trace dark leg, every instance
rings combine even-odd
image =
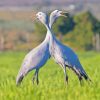
[[[39,70],[36,70],[36,80],[37,86],[39,84],[38,73]]]
[[[64,73],[65,77],[65,81],[68,85],[68,75],[66,73],[66,67],[64,67]]]
[[[77,68],[72,67],[71,68],[75,73],[77,75],[80,82],[81,87],[82,85],[82,79],[83,79],[79,71],[80,70],[75,69]]]
[[[66,81],[68,85],[68,76],[66,74]]]
[[[32,79],[33,85],[36,77],[36,70],[35,72]]]
[[[80,84],[82,87],[82,77],[80,76],[78,76],[79,82],[80,80]]]

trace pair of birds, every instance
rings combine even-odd
[[[83,68],[79,60],[77,55],[76,55],[72,49],[64,45],[59,41],[56,38],[53,33],[52,29],[51,29],[53,24],[56,20],[58,17],[62,16],[67,17],[64,15],[68,12],[58,11],[60,10],[54,10],[50,15],[50,21],[49,23],[49,19],[46,13],[40,12],[37,13],[36,16],[39,21],[46,27],[47,31],[47,33],[44,41],[37,47],[32,50],[26,55],[24,59],[21,67],[18,74],[16,79],[16,83],[17,85],[21,83],[23,79],[30,71],[34,69],[36,70],[33,76],[33,84],[35,79],[36,79],[36,82],[38,85],[39,81],[38,76],[39,70],[47,61],[51,56],[55,61],[55,62],[61,66],[64,72],[65,80],[68,84],[68,77],[66,71],[66,67],[68,67],[68,68],[73,70],[76,74],[77,75],[80,82],[83,78],[87,80],[91,80],[90,79]]]

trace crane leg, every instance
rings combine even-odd
[[[36,70],[36,80],[37,86],[39,83],[38,74],[39,70]]]
[[[80,80],[80,84],[82,87],[82,77],[80,76],[78,76],[79,82]]]
[[[36,74],[37,72],[35,70],[35,72],[32,79],[33,85],[35,80]]]
[[[39,70],[36,69],[36,70],[33,76],[32,81],[34,85],[35,78],[36,80],[37,86],[39,82],[38,75]]]
[[[64,69],[65,81],[68,85],[68,76],[66,72],[66,67],[65,65]]]

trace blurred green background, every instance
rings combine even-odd
[[[99,100],[100,98],[100,72],[99,74],[100,66],[100,8],[100,1],[98,0],[4,0],[0,0],[0,100]],[[70,47],[77,53],[82,64],[84,68],[92,80],[93,82],[92,84],[88,84],[85,80],[83,83],[83,87],[82,85],[81,87],[76,76],[72,71],[68,70],[67,70],[69,78],[69,85],[65,84],[64,79],[63,71],[62,70],[51,58],[46,64],[43,68],[42,67],[39,74],[40,84],[37,86],[36,84],[32,85],[32,76],[34,72],[34,71],[27,75],[20,87],[17,87],[15,82],[18,71],[21,65],[23,59],[28,52],[32,49],[39,45],[44,39],[46,35],[46,30],[45,28],[40,22],[34,21],[35,17],[35,15],[38,11],[42,11],[48,13],[48,15],[55,9],[67,11],[71,11],[68,17],[66,18],[60,17],[62,18],[57,19],[56,23],[54,24],[52,28],[54,32],[56,37],[64,44]]]
[[[64,44],[68,45],[74,49],[75,50],[91,50],[100,51],[100,12],[99,8],[100,2],[99,0],[64,0],[60,1],[54,0],[29,0],[30,1],[24,0],[20,0],[22,1],[17,0],[13,1],[14,0],[9,0],[7,1],[5,0],[1,2],[0,11],[0,51],[13,50],[29,50],[35,47],[43,41],[46,35],[46,30],[44,26],[39,22],[33,21],[35,19],[35,15],[38,11],[42,11],[50,14],[53,10],[57,9],[67,11],[71,12],[70,13],[69,17],[65,18],[60,17],[53,26],[53,30],[58,39],[60,39]]]

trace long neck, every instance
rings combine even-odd
[[[47,30],[47,34],[45,40],[49,42],[47,43],[49,43],[51,48],[53,40],[54,38],[54,34],[53,36],[51,27],[53,23],[49,24],[51,23],[46,23],[48,24],[44,24]],[[50,25],[51,25],[51,26],[50,27]]]
[[[55,19],[50,16],[49,28],[50,27],[51,29],[53,24],[55,20]]]
[[[49,24],[44,24],[47,30],[47,32],[45,40],[47,40],[53,36],[51,31],[51,27],[50,29]]]
[[[50,18],[49,27],[52,28],[52,26],[56,20],[57,18],[54,16],[50,15]]]
[[[47,30],[47,31],[51,31],[51,29],[48,24],[45,24],[45,26]]]
[[[44,24],[47,30],[47,34],[49,32],[51,35],[52,33],[51,28],[48,23],[46,24]]]

